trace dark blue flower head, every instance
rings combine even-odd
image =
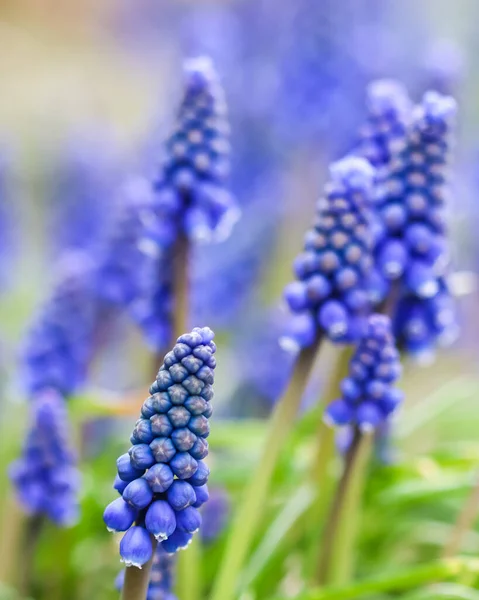
[[[367,89],[367,104],[368,114],[366,122],[359,131],[359,138],[354,152],[368,160],[372,165],[378,169],[388,164],[392,157],[406,146],[407,130],[410,119],[412,107],[406,90],[398,81],[382,79],[372,82]]]
[[[343,342],[354,340],[364,324],[364,319],[370,308],[366,285],[372,266],[373,232],[370,217],[370,204],[373,187],[374,169],[365,159],[350,156],[330,166],[330,181],[325,190],[325,198],[318,203],[318,211],[315,226],[306,234],[304,250],[295,260],[294,267],[298,280],[286,287],[285,296],[290,308],[296,315],[289,338],[299,347],[309,346],[319,331],[324,332],[332,341]]]
[[[46,516],[56,524],[62,526],[72,525],[78,520],[79,508],[77,496],[80,480],[79,472],[76,467],[76,457],[70,446],[70,434],[65,403],[64,399],[53,389],[44,389],[36,395],[32,404],[31,421],[21,457],[10,466],[10,476],[15,486],[17,495],[22,505],[29,514]]]
[[[386,421],[402,401],[402,393],[393,386],[401,373],[401,366],[399,356],[391,329],[391,322],[388,316],[374,314],[369,317],[366,333],[359,343],[349,365],[349,376],[342,381],[341,388],[341,398],[331,403],[325,411],[325,421],[329,424],[336,426],[354,426],[364,431],[376,429]]]
[[[151,396],[145,401],[131,438],[132,448],[117,460],[118,475],[114,485],[121,497],[109,504],[103,515],[108,529],[126,532],[120,544],[121,559],[128,565],[142,567],[152,556],[151,534],[157,538],[166,552],[173,553],[188,545],[201,523],[201,517],[198,509],[208,498],[206,484],[210,472],[204,460],[208,453],[209,418],[212,413],[211,400],[213,396],[213,389],[216,347],[213,341],[214,333],[206,326],[180,336],[173,350],[167,354],[150,391]]]
[[[154,552],[150,575],[150,580],[146,600],[177,600],[177,598],[172,592],[174,585],[174,572],[176,560],[175,556],[166,552],[160,544]],[[119,592],[123,588],[125,571],[122,571],[117,578],[116,585]]]
[[[28,392],[32,395],[44,389],[53,388],[64,396],[69,396],[83,382],[88,362],[91,354],[96,311],[92,286],[92,263],[88,255],[80,251],[71,251],[64,256],[59,266],[58,279],[51,296],[41,308],[29,329],[22,353],[22,378]]]
[[[170,246],[182,230],[190,238],[205,240],[226,238],[239,215],[237,207],[225,185],[229,170],[229,129],[224,93],[210,59],[202,57],[185,62],[185,84],[184,97],[179,111],[176,129],[167,142],[167,156],[160,176],[155,184],[156,209],[158,221],[150,233],[162,247]]]

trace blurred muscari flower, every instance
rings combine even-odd
[[[214,333],[206,326],[180,336],[176,345],[166,356],[150,391],[151,396],[145,401],[131,438],[132,448],[117,460],[118,474],[114,486],[121,496],[105,508],[104,520],[109,530],[125,532],[120,544],[120,554],[125,565],[140,567],[149,561],[152,555],[151,535],[157,539],[166,552],[173,553],[188,545],[201,523],[201,517],[198,508],[208,499],[207,482],[209,470],[204,461],[208,451],[209,417],[212,413],[212,403],[216,347],[213,341]]]
[[[451,39],[445,38],[438,38],[429,42],[424,51],[420,73],[422,78],[421,85],[422,89],[433,89],[443,94],[452,94],[457,91],[464,78],[466,70],[466,59],[465,48],[459,43]]]
[[[186,61],[184,66],[185,76],[184,98],[179,110],[177,128],[166,143],[167,154],[157,181],[154,183],[156,222],[150,233],[161,248],[169,248],[182,233],[193,239],[205,240],[226,238],[239,215],[238,207],[224,185],[229,172],[229,127],[224,93],[210,59],[203,57]]]
[[[166,552],[160,544],[155,551],[153,557],[150,578],[146,600],[177,600],[177,598],[172,592],[174,585],[174,569],[176,560],[175,556]],[[116,586],[119,592],[123,586],[125,573],[123,569],[118,576],[116,582]]]
[[[76,457],[70,446],[70,436],[65,401],[55,389],[43,389],[36,394],[31,409],[31,421],[21,457],[10,466],[10,476],[14,484],[21,504],[30,515],[49,517],[56,525],[65,526],[74,524],[78,518],[79,508],[77,496],[80,480],[80,476],[76,466]]]
[[[374,81],[367,87],[367,117],[366,121],[359,131],[358,139],[354,149],[354,153],[368,160],[377,170],[379,176],[382,172],[382,168],[386,167],[392,158],[405,148],[407,137],[407,129],[410,121],[412,106],[406,90],[400,83],[394,80],[383,79]]]
[[[342,381],[341,388],[341,398],[332,402],[326,409],[324,418],[327,423],[333,426],[354,426],[363,431],[375,430],[385,422],[401,403],[403,395],[394,385],[401,373],[401,367],[399,355],[391,329],[391,320],[385,315],[374,314],[369,317],[366,333],[359,342],[349,365],[349,376]]]
[[[290,330],[284,341],[290,341],[299,348],[312,344],[319,332],[327,335],[333,342],[352,342],[360,333],[370,309],[367,285],[372,267],[373,232],[370,206],[373,187],[374,169],[365,159],[351,156],[334,163],[330,168],[330,181],[325,190],[325,199],[319,202],[316,222],[313,228],[306,234],[304,252],[295,259],[294,268],[298,280],[285,288],[285,298],[290,308],[295,314]]]
[[[84,133],[73,136],[61,147],[61,155],[52,172],[49,193],[52,204],[51,224],[52,238],[55,244],[55,250],[92,248],[100,239],[111,213],[116,185],[118,169],[118,158],[112,150],[115,146],[108,137],[95,131],[94,133]]]
[[[60,260],[58,278],[51,296],[44,304],[28,330],[21,358],[22,379],[29,394],[34,395],[42,390],[52,388],[65,397],[73,393],[83,381],[92,349],[96,310],[96,305],[93,299],[92,275],[93,265],[89,256],[81,251],[70,251]]]
[[[201,508],[202,524],[200,531],[201,539],[204,544],[210,544],[217,540],[225,529],[228,523],[230,515],[230,498],[226,490],[221,488],[212,488],[209,493],[209,501]]]
[[[452,307],[452,300],[447,283],[447,274],[449,263],[449,253],[444,212],[449,191],[448,171],[451,149],[451,126],[457,109],[454,98],[443,96],[435,92],[428,92],[414,111],[405,149],[391,160],[386,178],[378,185],[377,213],[382,226],[375,249],[378,286],[372,286],[372,294],[379,300],[395,292],[399,298],[394,317],[394,326],[399,342],[414,354],[430,351],[439,339],[450,339],[457,327]],[[397,291],[391,291],[394,281]]]

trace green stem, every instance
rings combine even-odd
[[[0,565],[0,581],[4,583],[14,585],[16,582],[16,570],[18,570],[18,561],[23,532],[26,526],[27,517],[20,508],[18,503],[12,494],[9,494],[7,500],[1,505],[2,522],[0,540],[0,554],[1,558]]]
[[[323,537],[324,541],[318,571],[318,579],[321,584],[343,584],[348,582],[352,574],[354,562],[354,545],[356,537],[364,482],[364,476],[371,450],[373,437],[371,433],[364,434],[356,430],[349,450],[346,456],[344,469],[331,506],[326,529]]]
[[[370,598],[372,594],[380,593],[405,591],[436,582],[454,579],[463,576],[468,573],[479,575],[479,560],[465,557],[458,557],[451,559],[443,559],[421,566],[397,572],[383,574],[376,578],[359,581],[349,585],[331,587],[327,589],[315,589],[304,592],[296,596],[296,600],[354,600],[365,597]]]
[[[443,556],[446,558],[451,557],[460,552],[463,540],[465,536],[473,526],[478,516],[479,508],[479,473],[476,477],[476,482],[465,503],[462,510],[459,514],[448,541],[444,549]]]
[[[151,569],[154,554],[157,547],[157,541],[152,537],[153,550],[152,557],[149,562],[144,565],[141,569],[136,567],[127,567],[125,570],[125,577],[120,600],[145,600],[147,596]]]
[[[311,479],[314,483],[316,490],[315,500],[306,520],[307,530],[309,537],[308,568],[308,579],[316,576],[316,566],[319,560],[319,549],[318,538],[327,508],[328,508],[333,490],[334,476],[331,467],[335,457],[335,439],[334,430],[326,425],[321,419],[318,432],[311,473]],[[321,398],[320,407],[322,410],[338,397],[341,382],[347,375],[352,349],[345,348],[335,355],[332,372],[326,389]]]
[[[19,588],[24,595],[32,595],[33,590],[34,572],[35,557],[38,548],[38,544],[45,524],[45,517],[41,515],[28,516],[24,523],[23,541],[21,551],[21,558],[19,562]]]
[[[293,427],[303,394],[319,348],[320,342],[319,337],[314,344],[300,353],[286,393],[276,406],[271,418],[262,456],[248,485],[243,499],[238,508],[227,543],[224,556],[215,581],[210,600],[231,600],[235,595],[236,588],[239,582],[239,575],[251,546],[255,534],[261,522],[262,516],[268,505],[268,494],[272,477],[280,454],[286,439]]]
[[[198,535],[195,535],[192,542],[185,551],[179,553],[178,560],[177,591],[178,598],[182,600],[199,600],[201,597],[201,541]]]

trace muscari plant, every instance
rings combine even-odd
[[[283,395],[275,404],[261,455],[235,509],[209,597],[215,600],[233,600],[243,588],[245,560],[263,529],[273,490],[274,476],[295,421],[305,389],[325,346],[332,344],[351,350],[339,355],[346,369],[332,398],[327,392],[314,412],[316,434],[320,442],[319,462],[308,473],[319,477],[313,504],[322,510],[306,513],[303,535],[313,546],[313,566],[307,578],[323,587],[299,592],[299,598],[360,598],[362,591],[391,591],[409,586],[401,576],[347,588],[353,577],[357,519],[370,452],[371,433],[388,427],[403,398],[395,384],[402,370],[394,333],[406,353],[435,343],[451,320],[447,284],[447,232],[441,215],[447,190],[447,162],[454,101],[428,92],[420,105],[412,110],[404,90],[390,81],[369,88],[369,118],[352,153],[331,165],[329,178],[301,252],[294,263],[295,281],[286,287],[284,296],[291,315],[277,341],[294,364]],[[199,600],[203,593],[192,570],[178,576],[179,594],[173,590],[177,551],[187,547],[202,524],[200,507],[207,511],[209,469],[206,464],[216,346],[209,327],[188,329],[191,289],[188,270],[191,241],[226,236],[238,213],[224,182],[227,174],[228,130],[223,95],[211,63],[203,58],[186,64],[186,93],[180,109],[177,129],[167,143],[167,156],[152,187],[142,180],[128,189],[120,223],[97,249],[99,260],[64,278],[32,330],[24,356],[28,392],[32,398],[31,425],[21,458],[12,465],[11,474],[21,501],[29,512],[46,516],[64,526],[75,516],[78,476],[65,421],[65,401],[84,380],[91,350],[96,297],[104,281],[103,299],[124,306],[138,319],[154,351],[155,379],[130,438],[131,448],[119,457],[114,487],[120,496],[105,508],[103,519],[109,530],[122,533],[118,551],[127,568],[117,581],[124,600],[161,599]],[[409,574],[412,587],[476,568],[464,562],[440,562]],[[420,344],[407,343],[411,329],[407,301],[420,305],[419,325],[425,328],[426,316],[433,320]],[[340,467],[330,481],[337,457],[324,449],[332,443],[323,423],[347,433]],[[225,518],[225,496],[207,517],[216,525]],[[157,372],[157,356],[174,339],[161,367]],[[188,548],[189,562],[199,557]],[[219,532],[213,525],[211,538]]]

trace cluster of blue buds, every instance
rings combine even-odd
[[[189,238],[202,240],[223,239],[228,236],[232,226],[239,216],[238,208],[224,185],[229,173],[229,127],[224,93],[210,59],[202,57],[187,61],[184,68],[186,77],[184,97],[179,111],[177,127],[167,142],[167,156],[160,176],[154,185],[155,193],[155,210],[158,218],[150,234],[162,248],[170,248],[182,231]]]
[[[173,553],[188,545],[201,523],[201,517],[198,509],[208,498],[207,482],[209,470],[204,460],[208,452],[209,417],[212,413],[211,400],[213,396],[214,369],[216,365],[214,335],[210,329],[205,327],[180,336],[173,350],[167,354],[150,391],[151,396],[145,401],[131,438],[132,448],[117,460],[118,473],[114,486],[121,496],[105,508],[104,520],[109,530],[126,532],[120,544],[120,554],[125,565],[140,567],[149,561],[152,555],[151,535],[155,537],[166,552]]]
[[[405,148],[408,128],[411,116],[412,106],[406,90],[403,85],[394,80],[383,79],[372,82],[367,89],[367,105],[368,115],[366,121],[359,131],[358,139],[354,153],[368,160],[377,170],[377,174],[380,178],[382,168],[388,165],[391,159]]]
[[[359,343],[349,365],[349,376],[342,381],[341,388],[341,398],[331,403],[326,409],[324,418],[327,423],[334,426],[354,426],[363,431],[375,430],[385,422],[401,403],[402,399],[402,392],[393,386],[401,373],[401,367],[399,353],[396,349],[389,316],[374,314],[369,317],[366,333]]]
[[[285,288],[285,299],[295,315],[288,338],[299,348],[311,345],[320,331],[334,342],[348,342],[357,338],[365,324],[365,318],[371,310],[367,287],[373,264],[372,257],[374,235],[371,220],[370,203],[373,190],[374,169],[365,159],[349,156],[333,164],[330,168],[330,181],[326,188],[326,198],[319,202],[315,226],[306,234],[304,252],[295,259],[294,268],[298,280]]]
[[[80,483],[80,476],[76,466],[76,457],[70,446],[70,436],[64,399],[54,389],[44,389],[35,396],[31,412],[32,419],[21,457],[10,465],[10,476],[15,486],[18,498],[27,512],[32,515],[44,515],[58,525],[63,526],[73,525],[77,520],[79,513],[77,494]]]
[[[446,226],[444,213],[448,192],[448,165],[451,147],[450,134],[457,106],[454,99],[429,91],[414,111],[405,149],[390,160],[387,178],[378,186],[377,212],[382,226],[376,245],[376,267],[383,282],[372,292],[378,297],[384,297],[389,293],[392,282],[398,282],[400,303],[395,318],[395,328],[399,341],[416,354],[434,347],[439,335],[442,339],[451,338],[456,325],[446,278],[449,261]]]
[[[82,251],[71,251],[66,253],[59,265],[58,280],[51,296],[41,309],[28,331],[22,354],[22,378],[29,393],[34,395],[39,391],[49,388],[56,390],[64,397],[71,395],[83,382],[92,350],[96,311],[96,305],[93,300],[93,267],[90,257]]]
[[[146,600],[177,600],[177,598],[172,592],[174,585],[174,570],[176,557],[168,553],[159,545],[155,551],[153,557],[150,575],[150,580],[147,593]],[[124,570],[119,573],[116,583],[116,588],[120,591],[123,587],[125,572]]]

